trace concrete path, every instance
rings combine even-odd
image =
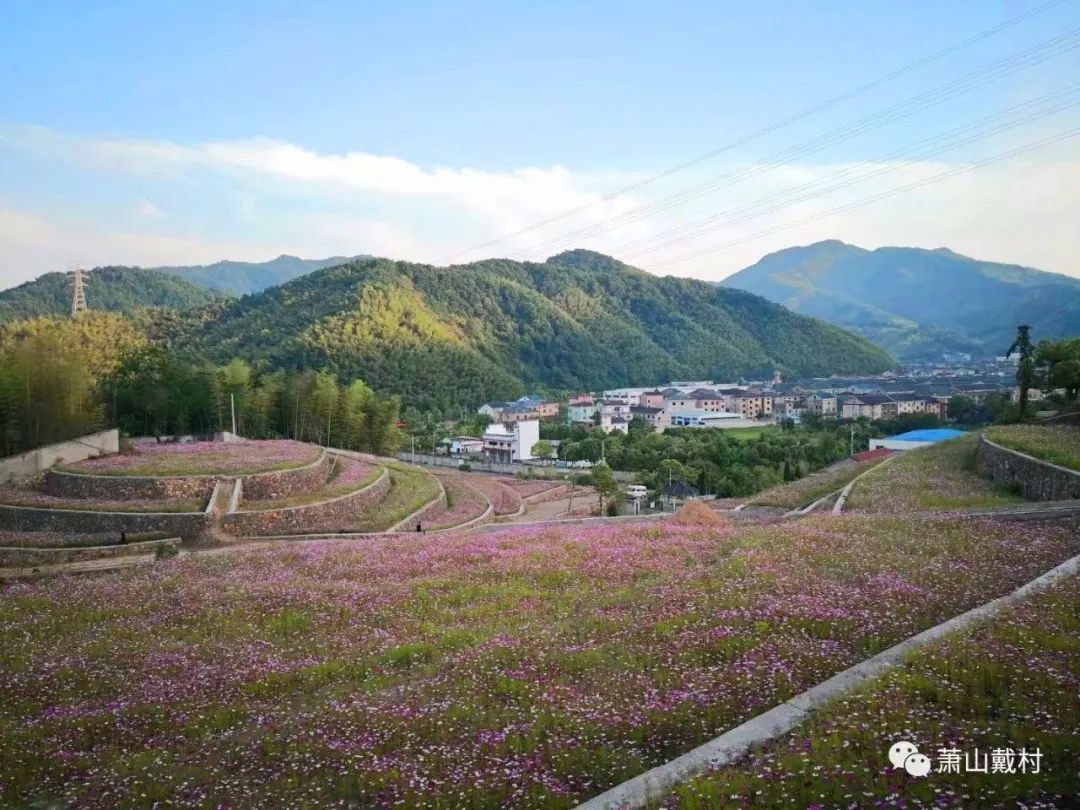
[[[681,756],[629,780],[579,805],[577,810],[635,810],[646,807],[666,796],[677,785],[718,767],[734,763],[748,753],[752,747],[778,739],[835,698],[898,665],[912,652],[926,644],[990,618],[1005,608],[1062,579],[1080,574],[1080,556],[1076,556],[1008,594],[930,628],[846,670]]]

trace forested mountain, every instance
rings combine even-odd
[[[204,305],[219,297],[214,292],[179,278],[140,268],[118,267],[97,268],[90,274],[87,284],[87,299],[91,309],[130,313],[142,307],[168,307],[181,310]],[[0,324],[28,318],[69,313],[72,299],[72,280],[66,273],[54,272],[45,274],[32,281],[7,290],[0,291]]]
[[[212,289],[237,296],[260,291],[269,287],[279,285],[312,271],[345,263],[351,260],[366,257],[332,257],[324,259],[302,259],[294,256],[283,255],[265,262],[222,261],[210,265],[194,266],[176,266],[147,268],[176,275],[187,281]]]
[[[803,315],[815,316],[856,332],[903,359],[934,358],[949,350],[989,356],[1002,354],[1010,344],[1018,323],[1031,324],[1038,339],[1057,339],[1080,332],[1080,280],[1020,266],[974,260],[945,249],[930,250],[890,247],[868,250],[833,240],[776,252],[725,280],[722,285],[753,292]]]
[[[881,371],[893,365],[887,354],[867,342],[826,323],[796,315],[757,296],[695,280],[656,277],[594,252],[571,251],[538,263],[492,260],[445,268],[371,258],[313,272],[281,286],[228,303],[215,317],[193,327],[179,344],[218,361],[240,356],[269,367],[326,367],[346,379],[360,377],[377,390],[404,394],[406,404],[447,410],[488,399],[516,396],[535,383],[563,389],[656,383],[676,378],[714,378],[724,380],[770,374],[775,367],[796,375]]]

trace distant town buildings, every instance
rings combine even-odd
[[[478,410],[497,423],[484,438],[484,453],[506,457],[511,426],[564,416],[566,424],[626,433],[635,417],[657,432],[672,427],[723,429],[754,426],[784,420],[800,421],[810,416],[829,419],[891,419],[912,414],[930,414],[945,419],[949,397],[962,395],[981,402],[990,395],[1010,395],[1015,399],[1015,364],[983,361],[969,365],[928,364],[873,376],[824,378],[785,382],[778,371],[769,379],[737,383],[719,383],[707,380],[673,381],[665,385],[609,389],[597,396],[594,392],[574,394],[563,405],[532,394],[512,402],[487,402]],[[508,448],[510,455],[526,459],[531,453],[531,445],[523,451],[517,446]]]

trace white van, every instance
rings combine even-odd
[[[626,489],[627,498],[634,500],[644,498],[647,494],[647,488],[642,485],[628,485]]]

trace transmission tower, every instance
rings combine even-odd
[[[87,309],[87,305],[85,291],[85,287],[89,271],[84,268],[80,265],[77,265],[71,272],[73,279],[73,293],[71,309],[71,314],[72,318],[76,318],[79,314]]]

